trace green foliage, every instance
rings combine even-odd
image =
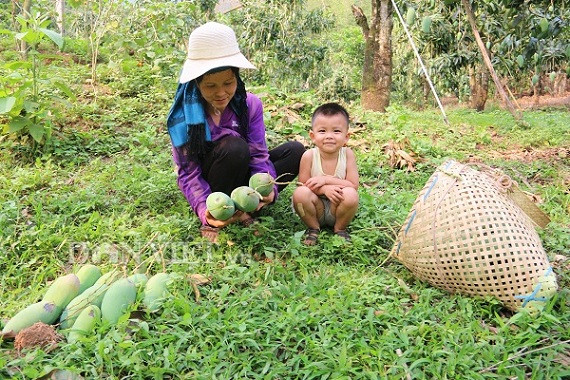
[[[186,55],[186,42],[192,30],[204,22],[204,15],[201,11],[208,12],[213,5],[201,0],[199,8],[196,4],[185,2],[159,1],[140,1],[130,6],[119,26],[122,32],[120,36],[112,39],[109,43],[113,52],[110,57],[111,65],[118,69],[116,73],[120,78],[124,74],[133,77],[142,77],[136,74],[137,66],[144,66],[160,77],[159,81],[176,78]],[[131,69],[134,73],[128,73]]]
[[[46,35],[39,46],[42,80],[59,77],[78,94],[71,107],[45,106],[52,114],[52,139],[28,161],[20,160],[20,146],[10,139],[0,138],[0,289],[0,325],[22,306],[36,301],[48,283],[82,261],[98,264],[106,271],[118,267],[128,273],[148,258],[148,275],[164,270],[177,276],[162,312],[119,322],[118,326],[98,325],[95,334],[71,344],[64,341],[52,353],[39,349],[15,356],[12,343],[0,341],[0,378],[28,379],[53,376],[56,368],[87,378],[357,378],[400,379],[408,377],[437,379],[468,378],[565,378],[569,373],[563,363],[570,322],[568,265],[553,259],[570,251],[567,179],[570,174],[567,162],[570,121],[566,110],[527,111],[522,129],[505,110],[495,109],[480,113],[460,108],[447,111],[451,126],[445,125],[436,109],[417,111],[395,104],[383,114],[365,111],[356,106],[363,42],[359,28],[347,27],[319,37],[324,23],[321,12],[308,19],[305,2],[293,1],[251,5],[259,23],[267,17],[268,25],[258,25],[246,9],[227,16],[210,14],[212,2],[137,2],[139,6],[128,3],[115,33],[101,37],[96,83],[90,82],[90,45],[80,26],[69,28],[62,54],[54,53]],[[292,185],[281,192],[277,201],[259,215],[260,223],[248,228],[232,224],[220,232],[220,245],[210,245],[198,236],[199,223],[178,188],[164,124],[185,52],[184,43],[191,29],[208,16],[236,22],[238,37],[261,70],[250,79],[263,80],[263,86],[246,85],[263,99],[269,146],[306,135],[312,110],[324,101],[340,99],[352,115],[350,147],[356,152],[361,178],[359,211],[350,228],[353,243],[348,246],[328,231],[323,231],[315,248],[299,243],[305,227],[291,210]],[[504,171],[524,190],[537,195],[553,222],[539,232],[562,289],[537,319],[507,311],[496,300],[448,294],[415,279],[400,263],[388,258],[396,234],[429,176],[447,158],[480,160]],[[407,143],[405,150],[416,152],[415,172],[391,168],[383,147],[390,140]],[[445,18],[434,14],[429,35],[439,41],[432,48],[439,56],[457,35]],[[446,58],[452,87],[461,90],[461,66],[476,58],[466,48]],[[200,302],[195,302],[195,290],[184,276],[197,272],[213,278],[211,283],[199,287]],[[76,2],[69,19],[77,21],[94,10],[88,2]],[[31,68],[23,63],[1,79],[3,92],[16,72],[22,78]],[[408,99],[406,89],[419,88],[417,78],[396,83],[402,100]],[[0,53],[9,63],[20,59],[3,40]],[[396,52],[402,68],[415,59],[401,48]],[[64,94],[51,85],[41,81],[42,94]],[[422,7],[416,2],[417,15],[412,28],[421,28]],[[285,44],[294,57],[272,50]],[[316,44],[322,47],[322,58],[311,51]],[[457,5],[437,1],[451,11]],[[238,23],[250,16],[250,28]],[[512,41],[504,46],[523,52]],[[14,108],[5,100],[2,109]]]
[[[515,92],[521,92],[539,83],[538,80],[548,73],[565,71],[568,59],[565,52],[568,47],[568,22],[570,9],[564,4],[557,3],[552,6],[551,2],[533,2],[525,1],[511,2],[479,1],[473,3],[478,29],[491,57],[495,69],[501,77],[510,77],[509,87]],[[421,22],[411,23],[409,26],[428,68],[436,87],[441,94],[452,94],[465,99],[472,91],[469,82],[463,79],[476,72],[482,61],[472,31],[460,2],[415,1],[408,4],[402,4],[400,11],[405,15],[407,9],[413,9]],[[403,98],[418,98],[422,96],[416,84],[422,77],[415,59],[409,52],[409,47],[401,30],[396,26],[394,36],[405,47],[396,47],[394,84]],[[411,80],[407,79],[411,72],[418,73],[420,77],[414,75]],[[406,96],[400,92],[410,93]],[[538,79],[532,80],[535,75]]]
[[[342,376],[360,378],[401,378],[407,376],[435,378],[498,376],[513,377],[539,368],[546,378],[563,377],[565,368],[554,360],[566,347],[549,345],[567,339],[568,303],[562,291],[539,318],[513,317],[494,300],[447,294],[414,279],[404,267],[392,259],[381,265],[392,246],[395,234],[427,179],[444,158],[477,155],[489,161],[496,150],[508,150],[516,141],[532,147],[564,146],[568,142],[566,112],[528,112],[529,130],[519,130],[506,112],[477,113],[466,109],[449,112],[452,129],[444,125],[436,111],[415,112],[403,107],[391,107],[386,114],[369,113],[349,104],[349,111],[364,129],[353,134],[362,181],[360,210],[350,229],[354,241],[349,247],[324,230],[316,247],[303,247],[299,241],[304,228],[290,208],[291,187],[286,188],[274,205],[260,214],[259,237],[249,228],[232,225],[221,232],[219,246],[206,245],[198,236],[199,221],[191,215],[176,183],[166,134],[160,131],[170,98],[156,98],[157,106],[143,97],[100,97],[96,103],[78,103],[68,114],[73,133],[66,133],[54,149],[32,165],[19,162],[1,149],[0,188],[0,251],[7,253],[0,262],[0,286],[6,290],[0,302],[3,318],[38,297],[45,285],[77,261],[91,261],[107,271],[119,265],[130,273],[144,258],[153,263],[149,274],[165,270],[179,275],[161,313],[112,326],[99,324],[95,334],[72,344],[64,342],[50,354],[38,349],[21,357],[11,356],[11,342],[0,343],[0,376],[16,378],[40,377],[59,367],[86,377],[213,377],[226,378]],[[543,234],[546,247],[552,255],[567,251],[568,198],[560,184],[568,168],[541,161],[530,164],[499,159],[492,162],[520,181],[523,177],[543,199],[553,222]],[[387,140],[409,138],[411,148],[424,158],[413,173],[390,168],[381,147]],[[300,113],[307,120],[313,107],[323,101],[309,93],[289,95],[266,86],[263,100],[268,111],[298,102],[307,103]],[[197,272],[212,277],[212,283],[199,287],[200,303],[194,301],[194,291],[184,275]],[[510,360],[508,366],[501,362],[504,358],[535,349],[542,351]],[[568,269],[555,267],[561,283],[568,280]],[[275,140],[282,141],[286,135],[271,129]]]
[[[326,60],[327,64],[320,67],[320,72],[323,77],[321,81],[311,85],[316,91],[321,98],[342,102],[346,102],[357,101],[360,96],[362,77],[362,71],[364,56],[364,40],[360,29],[356,27],[349,27],[329,33],[329,41],[330,47],[328,51]]]
[[[320,39],[319,34],[333,26],[333,20],[331,15],[327,14],[320,8],[310,10],[306,9],[306,0],[281,1],[274,0],[265,2],[253,1],[243,1],[244,7],[230,16],[239,38],[246,56],[250,57],[258,69],[250,74],[252,79],[258,83],[273,83],[282,89],[301,90],[309,88],[317,88],[326,77],[327,72],[321,68],[326,60],[329,47],[327,42]]]
[[[17,41],[24,41],[29,45],[29,49],[26,53],[26,58],[6,62],[0,68],[0,125],[3,129],[3,133],[14,135],[18,139],[33,146],[44,143],[50,139],[53,126],[53,114],[57,108],[53,104],[64,103],[64,97],[74,99],[75,97],[70,88],[59,78],[47,75],[42,69],[44,65],[42,61],[50,56],[39,52],[39,45],[44,40],[50,40],[61,48],[63,44],[63,38],[57,33],[47,28],[51,21],[40,13],[28,19],[18,16],[17,20],[21,28],[19,33],[6,30],[5,33],[10,35]]]

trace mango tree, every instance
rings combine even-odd
[[[364,63],[362,75],[361,103],[364,108],[376,111],[384,112],[389,105],[392,80],[392,31],[393,25],[392,4],[391,0],[371,0],[372,9],[370,24],[361,7],[353,6],[352,10],[357,23],[361,29],[365,40]]]
[[[508,67],[515,80],[516,89],[521,93],[530,87],[533,94],[537,97],[550,87],[551,92],[565,93],[567,85],[567,78],[570,74],[570,30],[570,5],[563,2],[556,4],[549,1],[540,1],[515,8],[515,4],[510,4],[510,34],[505,37],[499,48],[500,56],[504,57],[504,65]]]
[[[254,0],[242,0],[243,7],[238,11],[229,13],[230,24],[234,27],[244,53],[256,64],[257,70],[248,72],[256,82],[271,84],[283,90],[303,90],[310,87],[316,88],[323,77],[323,66],[327,61],[328,44],[319,39],[320,33],[333,27],[334,20],[320,8],[309,9],[306,0],[291,0],[287,1],[277,0],[258,1]]]
[[[459,97],[468,94],[471,107],[482,111],[487,100],[490,76],[489,66],[497,73],[497,91],[511,92],[510,87],[517,86],[519,77],[526,76],[529,84],[531,76],[535,75],[533,81],[539,84],[538,77],[547,70],[559,72],[566,67],[566,50],[568,38],[564,38],[564,30],[567,30],[567,5],[552,6],[550,1],[531,2],[522,0],[510,0],[498,1],[484,0],[473,2],[454,0],[443,1],[429,0],[408,4],[408,8],[413,7],[415,13],[414,22],[410,26],[424,55],[431,64],[431,73],[435,76],[440,90],[446,92],[451,91]],[[474,14],[473,20],[482,43],[478,46],[464,5],[468,5]],[[488,55],[491,66],[482,64],[484,59],[482,52]],[[469,82],[462,82],[462,76],[469,77]],[[520,85],[514,90],[521,90]],[[503,99],[509,97],[505,93]]]

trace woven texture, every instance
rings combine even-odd
[[[438,168],[421,191],[399,233],[391,254],[406,266],[418,278],[448,292],[482,296],[491,295],[497,298],[508,308],[515,311],[524,308],[533,314],[537,313],[557,290],[556,279],[531,219],[517,204],[509,194],[521,192],[508,177],[490,168],[480,171],[454,161],[448,161]]]

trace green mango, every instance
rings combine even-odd
[[[548,31],[549,27],[549,22],[546,18],[542,18],[539,23],[540,28],[542,33],[546,33]]]
[[[427,34],[428,33],[430,32],[432,21],[431,17],[427,16],[425,16],[422,21],[422,31]]]
[[[230,196],[234,203],[236,208],[247,213],[255,211],[262,197],[257,191],[248,186],[240,186],[233,190]]]
[[[105,294],[101,306],[102,320],[115,325],[123,314],[124,315],[128,310],[136,301],[137,292],[136,285],[130,280],[126,278],[123,278],[116,281],[110,285]]]
[[[101,319],[101,312],[99,308],[95,305],[90,305],[85,308],[78,316],[70,330],[67,338],[69,343],[74,343],[80,338],[92,332],[95,326]]]
[[[73,299],[62,312],[60,318],[60,328],[65,329],[71,327],[83,309],[91,305],[95,305],[100,309],[105,293],[110,285],[103,282],[99,284],[95,284]]]
[[[79,294],[80,286],[80,279],[74,274],[69,274],[58,278],[49,286],[42,300],[45,301],[49,301],[55,303],[62,311],[67,306],[69,302]]]
[[[275,181],[273,177],[268,173],[256,173],[250,177],[249,182],[249,186],[258,192],[264,197],[268,196],[272,193],[274,189]],[[410,25],[410,23],[407,24]]]
[[[84,264],[76,273],[76,275],[79,279],[80,283],[80,287],[79,292],[80,294],[87,289],[93,285],[94,285],[97,280],[101,277],[102,273],[100,268],[92,264]]]
[[[146,308],[149,312],[155,312],[159,310],[165,297],[168,293],[167,287],[171,280],[170,274],[165,273],[157,273],[149,279],[145,287],[143,297],[143,303]]]
[[[53,324],[61,314],[62,309],[53,302],[47,301],[41,301],[30,305],[20,311],[9,320],[2,330],[2,334],[6,336],[15,336],[20,331],[38,322],[42,322],[46,324]]]
[[[555,78],[556,80],[557,73],[555,72],[551,72],[549,76],[550,81],[553,82],[554,82]]]
[[[407,11],[406,17],[406,21],[407,25],[410,25],[414,24],[416,17],[416,13],[414,8],[413,7],[409,7]]]
[[[209,194],[206,200],[206,205],[208,210],[213,217],[219,220],[226,220],[233,216],[235,212],[235,206],[233,200],[229,196],[222,192],[214,192]]]

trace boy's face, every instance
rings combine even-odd
[[[348,140],[350,135],[348,131],[349,127],[345,117],[341,114],[329,115],[325,115],[319,114],[314,118],[311,130],[309,134],[312,141],[320,150],[326,153],[333,153],[338,151],[345,145]]]

